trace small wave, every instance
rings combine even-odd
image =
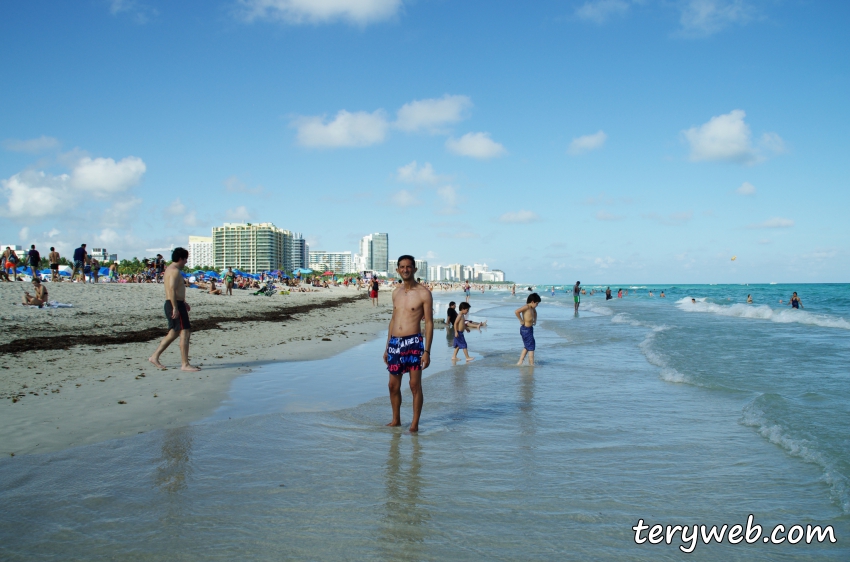
[[[609,308],[602,306],[596,306],[589,304],[584,307],[587,311],[606,316],[610,316],[614,314],[613,310]]]
[[[652,345],[658,333],[671,329],[665,325],[651,327],[647,337],[638,345],[649,363],[661,368],[660,377],[664,380],[669,382],[678,383],[697,384],[691,378],[668,365],[664,357],[657,353],[652,349]],[[633,325],[646,325],[626,318],[617,322],[627,322]]]
[[[751,305],[743,304],[721,305],[709,302],[704,298],[696,298],[696,303],[691,302],[691,296],[676,301],[677,308],[686,312],[694,312],[711,313],[723,316],[767,320],[778,323],[795,323],[825,327],[850,330],[850,323],[843,318],[811,313],[804,310],[788,309],[778,310],[766,305]]]
[[[822,467],[825,481],[829,484],[833,496],[839,504],[844,514],[850,514],[850,498],[848,482],[848,478],[839,471],[830,460],[817,450],[817,446],[805,438],[793,437],[780,423],[769,418],[766,412],[771,409],[771,405],[783,402],[784,398],[776,394],[768,393],[759,396],[744,408],[741,420],[742,425],[754,428],[759,434],[770,442],[783,448],[790,454]]]

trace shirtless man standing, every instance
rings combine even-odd
[[[389,325],[387,345],[384,358],[389,374],[389,391],[393,414],[392,421],[386,426],[401,426],[400,411],[402,401],[401,386],[404,373],[409,373],[409,384],[413,397],[413,419],[409,428],[409,432],[417,432],[424,399],[421,385],[422,371],[430,365],[430,350],[433,334],[433,304],[431,292],[415,280],[415,259],[409,255],[404,255],[398,258],[397,272],[403,282],[392,292],[393,312]],[[425,318],[425,336],[420,333],[420,321]]]
[[[60,254],[56,251],[54,247],[51,247],[48,256],[48,260],[50,265],[51,275],[51,281],[56,282],[60,281],[59,270],[59,266]]]
[[[168,324],[169,331],[149,360],[153,364],[158,368],[165,369],[159,360],[161,355],[175,339],[180,338],[180,347],[183,371],[200,371],[200,368],[193,366],[189,363],[189,345],[191,329],[188,314],[190,307],[185,301],[185,286],[181,272],[188,260],[189,251],[179,246],[172,251],[172,262],[165,270],[164,279],[166,298],[164,309]]]

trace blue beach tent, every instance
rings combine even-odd
[[[218,279],[220,278],[219,274],[214,271],[210,270],[210,271],[205,272],[205,276],[212,277]]]

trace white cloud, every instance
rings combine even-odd
[[[52,238],[57,236],[61,233],[60,232],[58,229],[54,228],[48,232],[48,237]]]
[[[437,258],[437,254],[434,252],[430,250],[426,253],[425,258],[427,260],[432,260]]]
[[[340,110],[334,120],[326,123],[324,118],[316,116],[298,118],[291,124],[297,128],[298,143],[304,146],[320,148],[357,147],[367,146],[383,142],[386,136],[388,125],[384,112],[380,109],[372,113],[362,112],[351,113],[345,110]]]
[[[57,139],[52,137],[42,136],[38,138],[26,140],[8,139],[3,142],[3,147],[8,150],[18,152],[36,153],[58,147],[59,143]]]
[[[693,127],[682,132],[691,149],[690,156],[690,161],[723,161],[744,164],[752,164],[762,161],[766,158],[765,152],[778,153],[784,151],[784,143],[777,133],[765,133],[761,139],[761,152],[752,146],[750,127],[744,121],[746,114],[743,110],[734,110],[729,113],[712,117],[708,122],[698,127]]]
[[[615,263],[615,260],[609,256],[604,257],[606,258],[601,258],[599,257],[595,258],[594,263],[597,266],[603,269],[607,269],[613,264]]]
[[[451,138],[447,139],[445,144],[448,150],[456,154],[481,159],[488,159],[501,156],[507,153],[503,145],[492,140],[489,133],[481,132],[476,133],[468,133],[464,135],[459,139]]]
[[[396,127],[405,131],[427,131],[433,133],[441,132],[441,128],[449,124],[458,122],[466,118],[467,111],[472,105],[470,98],[462,95],[446,95],[441,98],[437,98],[413,101],[402,106],[397,113]]]
[[[445,178],[436,174],[431,164],[427,162],[420,168],[415,160],[397,169],[396,179],[402,182],[420,185],[433,184],[440,182]]]
[[[391,198],[392,203],[397,206],[404,207],[416,206],[421,205],[421,201],[416,198],[415,194],[407,190],[400,190],[394,194]]]
[[[58,214],[70,210],[74,205],[74,194],[70,186],[70,176],[64,174],[56,176],[37,171],[28,170],[14,175],[8,179],[0,181],[0,186],[7,199],[4,215],[9,218],[16,219],[26,219],[39,218]]]
[[[681,4],[680,24],[685,35],[700,36],[707,36],[722,30],[731,24],[745,24],[753,19],[756,15],[756,10],[750,3],[744,0],[687,0]]]
[[[142,3],[137,0],[110,0],[110,11],[112,15],[117,15],[121,13],[130,13],[138,23],[142,24],[146,23],[153,17],[158,15],[158,11],[154,8]]]
[[[540,217],[534,212],[526,210],[521,210],[516,212],[508,212],[501,215],[498,220],[503,223],[528,223],[540,221]]]
[[[226,210],[226,217],[228,221],[233,222],[245,222],[251,219],[251,214],[245,206],[240,206],[233,209]]]
[[[459,197],[456,188],[450,185],[446,185],[438,188],[437,193],[444,203],[444,207],[439,212],[439,214],[448,215],[459,213],[458,212],[457,206],[459,202]]]
[[[195,210],[190,209],[182,202],[180,198],[176,198],[165,210],[165,213],[170,216],[180,219],[185,226],[196,226],[198,223],[197,214]],[[246,219],[235,219],[238,220],[247,220],[249,214],[244,206],[235,210],[235,215],[244,215]]]
[[[138,198],[131,198],[123,201],[115,201],[110,207],[105,210],[101,216],[101,221],[103,226],[113,228],[119,228],[126,224],[134,210],[143,202]]]
[[[747,182],[743,182],[741,186],[736,189],[736,193],[740,195],[744,195],[746,196],[755,194],[757,190],[751,183]]]
[[[24,244],[26,244],[26,240],[29,238],[29,234],[30,232],[28,227],[24,227],[18,232],[19,240],[23,241]]]
[[[232,175],[225,179],[223,182],[227,191],[233,193],[243,193],[255,195],[263,194],[264,189],[263,185],[259,185],[254,188],[250,188],[236,176]]]
[[[615,215],[607,212],[601,209],[596,215],[597,220],[604,221],[615,221],[622,220],[626,217],[622,215]]]
[[[786,228],[790,228],[794,226],[794,221],[790,219],[779,217],[775,217],[760,223],[748,225],[748,229],[767,229]]]
[[[581,19],[594,22],[599,24],[603,23],[613,16],[621,16],[625,15],[629,8],[629,3],[623,0],[591,0],[575,9],[576,16]]]
[[[72,171],[71,178],[71,183],[75,188],[101,195],[120,192],[138,184],[146,170],[146,166],[140,158],[129,156],[117,162],[111,158],[93,158],[85,157],[80,159]]]
[[[575,138],[569,145],[567,152],[572,155],[578,155],[586,153],[590,151],[598,149],[602,147],[607,139],[607,135],[601,130],[596,133]]]
[[[238,0],[242,8],[240,15],[247,21],[262,20],[275,20],[293,24],[315,24],[342,21],[359,25],[364,25],[389,19],[395,16],[402,6],[402,0]]]

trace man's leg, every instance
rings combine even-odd
[[[191,330],[187,329],[181,330],[180,339],[180,347],[182,363],[181,371],[200,371],[200,368],[192,366],[189,362],[189,346]]]
[[[523,349],[518,362],[517,365],[522,365],[523,361],[524,361],[527,354],[528,353],[526,349],[524,347]]]
[[[402,377],[390,374],[388,386],[392,410],[392,421],[386,425],[389,426],[400,426],[400,409],[402,402],[402,398],[400,389],[401,385]]]
[[[410,432],[418,432],[418,425],[424,401],[424,398],[421,385],[421,370],[410,371],[409,385],[413,396],[413,419],[409,429]],[[399,393],[399,406],[400,404],[400,395]]]
[[[149,359],[150,362],[160,369],[166,369],[160,362],[159,359],[162,353],[168,348],[171,343],[179,337],[179,333],[175,330],[171,329],[163,339],[154,354]]]
[[[529,361],[529,365],[533,366],[534,364],[534,351],[529,351],[528,353]]]

